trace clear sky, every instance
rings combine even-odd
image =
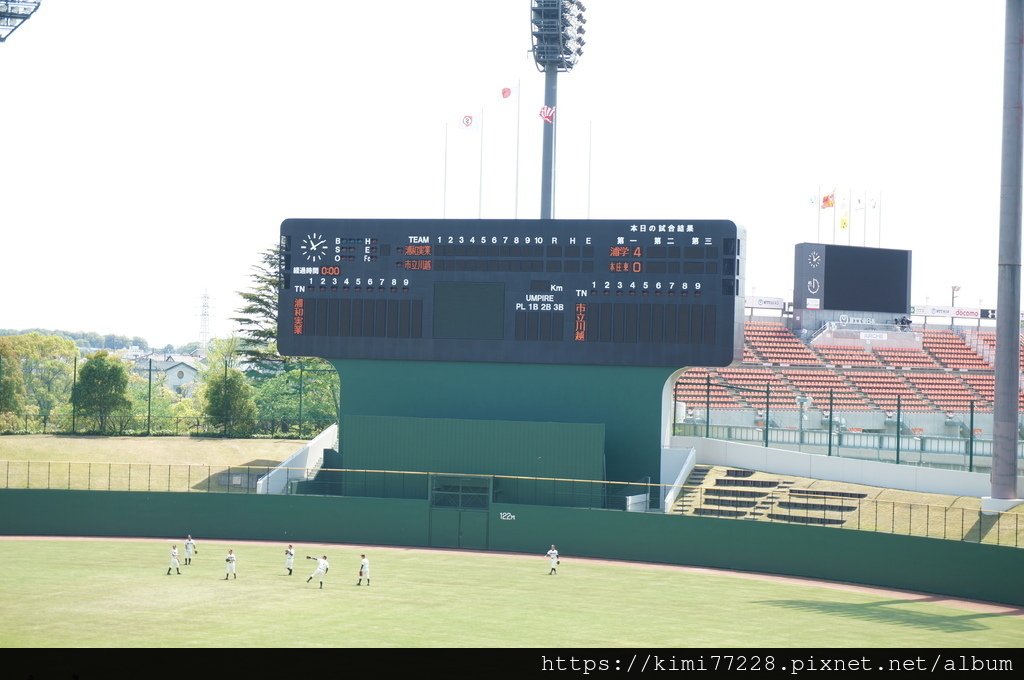
[[[0,47],[0,328],[44,327],[143,336],[155,347],[199,339],[201,296],[210,294],[212,335],[226,336],[257,255],[274,244],[284,218],[538,218],[543,81],[530,56],[529,0],[287,0],[220,0],[204,3],[45,0],[36,13]],[[559,76],[556,219],[731,219],[747,229],[746,294],[792,299],[794,244],[811,241],[913,250],[912,303],[949,305],[952,285],[959,285],[958,307],[996,307],[1004,23],[1004,3],[997,0],[587,0],[587,44],[575,71]],[[837,210],[819,210],[821,195],[835,190]],[[837,227],[850,202],[850,229]]]

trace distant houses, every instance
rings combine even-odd
[[[198,379],[199,372],[205,367],[205,357],[202,349],[198,349],[189,354],[154,353],[138,355],[132,358],[133,362],[133,372],[141,376],[148,378],[151,360],[154,377],[160,372],[165,376],[165,385],[184,397],[189,397],[193,395]]]

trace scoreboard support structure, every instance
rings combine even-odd
[[[341,379],[341,408],[346,415],[395,416],[546,422],[601,423],[605,425],[606,479],[618,481],[637,481],[648,476],[657,483],[661,452],[662,404],[665,384],[677,369],[660,367],[580,366],[451,362],[331,360]]]

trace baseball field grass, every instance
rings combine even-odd
[[[0,647],[541,647],[548,648],[593,647],[1018,647],[1024,638],[1024,611],[1010,607],[972,603],[931,596],[701,569],[576,559],[564,555],[558,574],[551,576],[540,545],[537,556],[321,544],[297,545],[294,575],[286,576],[282,544],[211,541],[196,536],[199,550],[191,566],[180,566],[181,574],[166,575],[172,542],[183,552],[181,539],[2,539],[4,566],[0,574]],[[317,581],[306,583],[316,564],[304,557],[327,554],[331,566],[321,590]],[[371,560],[372,586],[356,586],[359,556],[364,551]],[[238,553],[237,579],[224,580],[227,548]]]

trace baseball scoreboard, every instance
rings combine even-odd
[[[725,366],[741,359],[743,310],[742,230],[728,220],[477,220],[287,219],[281,225],[279,268],[278,348],[281,354],[339,359],[416,360],[558,364],[659,366]]]

